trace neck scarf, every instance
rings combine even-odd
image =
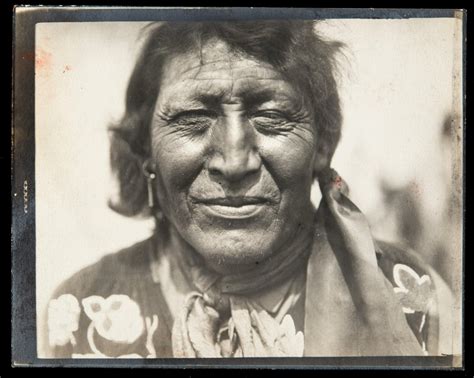
[[[173,353],[175,357],[242,357],[303,355],[303,334],[296,332],[293,320],[287,313],[294,304],[296,299],[304,288],[304,275],[312,242],[311,237],[300,239],[291,249],[284,250],[268,259],[265,264],[260,264],[254,268],[243,273],[224,275],[220,275],[206,267],[201,258],[194,253],[188,253],[178,260],[183,263],[181,270],[189,273],[189,281],[193,283],[196,290],[187,296],[184,307],[175,320],[172,332]],[[283,299],[276,314],[271,314],[252,298],[257,294],[285,282],[289,281],[289,291]]]

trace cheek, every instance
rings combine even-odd
[[[262,137],[259,144],[262,157],[265,161],[269,170],[276,180],[281,191],[298,189],[302,190],[311,185],[312,181],[312,172],[315,156],[315,151],[313,137],[307,136],[300,138],[298,136],[278,137],[274,138]]]
[[[204,142],[190,140],[187,138],[179,137],[175,134],[168,134],[158,131],[152,134],[152,150],[157,172],[160,177],[158,181],[160,195],[166,195],[167,199],[171,199],[184,193],[202,168],[206,149],[206,146]]]

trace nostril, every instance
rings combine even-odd
[[[210,174],[214,176],[217,176],[222,175],[222,169],[225,163],[223,158],[220,154],[214,153],[207,163],[207,168]]]
[[[220,171],[216,168],[212,167],[208,167],[209,173],[213,176],[218,176],[220,175]]]

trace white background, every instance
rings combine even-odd
[[[116,251],[148,236],[153,228],[151,222],[134,220],[120,216],[108,209],[106,200],[114,191],[109,170],[107,125],[120,119],[124,110],[125,89],[142,40],[138,35],[145,23],[60,23],[38,24],[36,31],[36,233],[37,311],[41,315],[52,292],[62,281],[81,268],[96,261],[105,254]],[[454,65],[455,53],[459,48],[460,22],[453,19],[365,20],[332,20],[318,26],[328,38],[344,41],[348,45],[341,60],[340,84],[344,118],[343,136],[332,164],[350,185],[352,199],[368,217],[375,234],[388,239],[397,239],[397,232],[385,208],[380,188],[381,181],[393,188],[401,188],[411,184],[420,203],[424,221],[431,232],[427,233],[427,243],[444,227],[443,210],[450,199],[446,183],[451,177],[451,151],[444,151],[441,144],[441,130],[444,117],[459,109],[459,103],[453,103],[454,84],[453,78],[460,65]],[[455,248],[449,257],[457,266],[453,274],[459,273],[460,250]],[[315,188],[314,201],[319,197]]]

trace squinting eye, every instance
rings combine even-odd
[[[192,110],[181,112],[173,117],[169,123],[175,126],[182,128],[189,129],[189,131],[203,131],[211,125],[215,118],[215,114],[210,111],[203,109],[198,109],[196,110]]]
[[[195,109],[193,110],[189,110],[183,111],[177,114],[171,119],[175,120],[180,118],[193,117],[213,117],[214,113],[208,110],[204,109]]]
[[[179,113],[173,117],[172,118],[171,122],[178,122],[182,120],[202,119],[207,118],[214,118],[215,116],[213,112],[203,109],[198,109],[196,110],[192,110],[184,111]]]
[[[288,131],[293,129],[292,123],[285,114],[278,111],[264,111],[253,114],[250,118],[253,124],[258,128],[265,132],[281,132]]]
[[[287,117],[282,113],[275,111],[262,111],[264,112],[259,112],[253,115],[252,119],[260,119],[279,120],[287,120]]]

